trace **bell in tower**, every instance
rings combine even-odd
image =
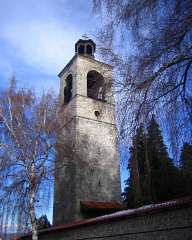
[[[119,164],[117,146],[117,142],[115,118],[115,104],[112,92],[112,66],[94,59],[94,55],[96,47],[95,43],[90,39],[79,39],[75,45],[75,55],[59,74],[60,80],[60,95],[61,111],[63,118],[63,127],[58,137],[56,166],[55,169],[55,184],[54,197],[53,224],[61,224],[109,213],[119,209],[121,198]]]

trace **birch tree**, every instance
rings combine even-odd
[[[130,134],[139,126],[140,122],[145,123],[149,122],[152,114],[156,115],[168,138],[171,140],[173,152],[178,156],[179,154],[179,148],[185,140],[191,142],[192,130],[192,72],[192,46],[191,42],[192,34],[192,4],[191,0],[166,0],[93,0],[94,6],[94,10],[102,16],[103,23],[98,34],[98,38],[101,56],[115,67],[114,81],[116,90],[119,94],[118,101],[119,120],[121,128],[121,134],[126,137],[130,138]]]
[[[18,89],[14,80],[12,80],[10,86],[7,91],[1,93],[0,98],[0,214],[1,232],[5,231],[8,224],[14,223],[19,231],[25,232],[27,230],[32,232],[32,240],[38,240],[37,223],[37,216],[38,208],[44,206],[48,203],[50,187],[53,179],[55,152],[56,133],[58,125],[57,112],[57,100],[51,92],[44,94],[38,99],[32,90]]]

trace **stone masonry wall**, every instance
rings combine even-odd
[[[61,111],[63,115],[63,125],[58,141],[57,161],[56,165],[57,169],[55,179],[55,186],[53,220],[54,225],[68,223],[72,221],[84,219],[85,217],[80,208],[80,201],[115,202],[121,202],[120,177],[120,173],[117,146],[117,138],[115,120],[115,108],[111,85],[112,81],[112,70],[111,66],[105,64],[90,58],[77,55],[62,73],[60,87]],[[87,97],[87,75],[89,71],[97,71],[104,79],[106,87],[106,96],[105,101],[101,101]],[[72,100],[66,105],[62,105],[63,99],[63,93],[65,85],[65,80],[70,73],[73,77]],[[95,114],[96,110],[100,115]]]
[[[170,209],[164,209],[156,211],[152,210],[150,212],[131,215],[126,216],[122,217],[121,214],[112,219],[105,217],[105,220],[96,220],[89,223],[85,223],[74,225],[64,226],[57,229],[57,228],[43,232],[39,236],[41,240],[92,240],[112,240],[110,239],[117,240],[173,240],[192,240],[192,204],[182,207],[177,206]],[[21,238],[24,240],[28,238]]]

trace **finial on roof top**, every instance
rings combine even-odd
[[[87,34],[86,33],[82,35],[82,39],[84,40],[88,40],[89,38]]]

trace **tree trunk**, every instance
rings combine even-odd
[[[36,180],[35,177],[35,166],[34,161],[31,166],[31,174],[30,179],[29,196],[29,212],[31,221],[32,229],[32,240],[38,240],[37,223],[35,212],[35,181]]]
[[[33,187],[31,190],[30,188],[29,199],[29,212],[31,221],[32,229],[32,240],[38,240],[37,224],[37,222],[35,214],[35,191]]]
[[[141,194],[140,177],[138,167],[137,149],[137,147],[136,140],[134,140],[134,146],[133,151],[132,164],[133,180],[133,184],[135,187],[135,191],[134,198],[135,204],[136,206],[140,205],[140,204],[142,200]]]
[[[146,182],[145,186],[145,190],[146,200],[150,202],[151,200],[152,202],[152,195],[151,188],[152,190],[151,179],[151,168],[149,159],[148,150],[149,150],[148,147],[148,143],[147,136],[145,136],[145,184]]]

